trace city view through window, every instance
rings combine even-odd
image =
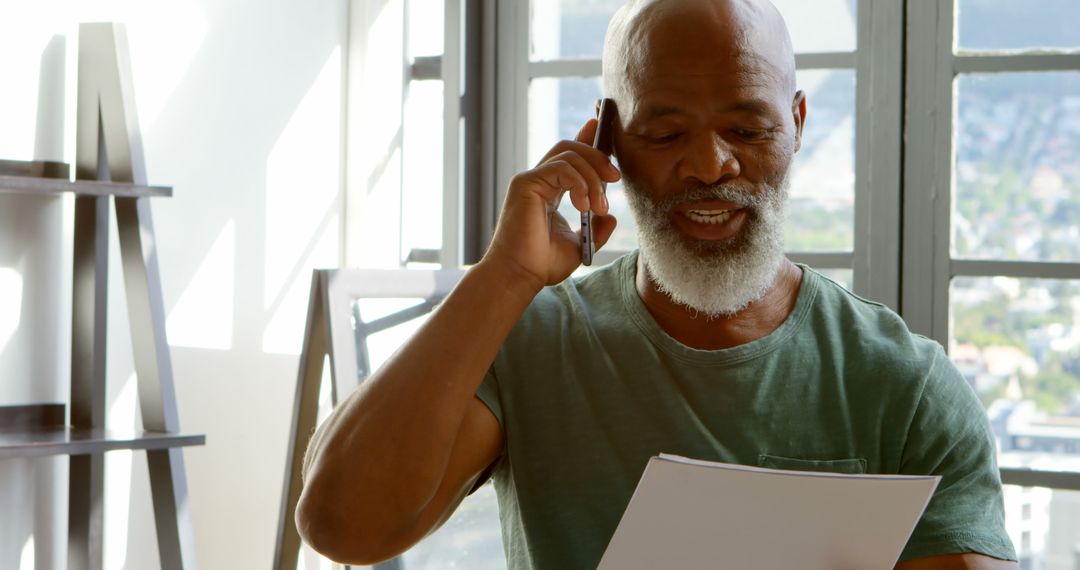
[[[1080,262],[1080,70],[959,75],[955,87],[954,146],[955,150],[951,256],[962,259],[1062,262]],[[999,277],[955,277],[951,285],[949,355],[985,404],[998,445],[1000,466],[1080,472],[1080,281]],[[1063,23],[1080,21],[1080,4],[1065,0],[1046,0],[1039,2],[960,0],[958,16],[958,51],[1080,48],[1080,29]],[[1080,566],[1080,492],[1007,486],[1005,490],[1006,524],[1024,569],[1074,570]]]

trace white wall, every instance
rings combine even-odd
[[[149,181],[174,187],[175,197],[155,200],[153,208],[183,430],[207,433],[207,446],[185,452],[199,564],[202,568],[269,568],[283,475],[285,447],[311,267],[337,265],[341,255],[343,78],[347,0],[210,0],[180,2],[39,0],[0,3],[0,159],[71,159],[75,27],[78,21],[126,21]],[[64,400],[68,387],[70,245],[59,237],[70,230],[70,199],[0,195],[0,405]],[[64,558],[66,466],[64,460],[0,461],[0,568],[17,568],[33,559],[42,568],[60,566]],[[141,453],[115,452],[107,455],[106,568],[158,568],[145,459]],[[135,422],[137,405],[116,245],[112,248],[108,368],[110,425],[121,426]]]

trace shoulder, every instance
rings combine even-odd
[[[516,325],[511,337],[553,333],[571,326],[593,326],[597,320],[622,311],[622,298],[627,266],[633,259],[628,255],[582,276],[569,278],[556,285],[545,287],[533,300]]]
[[[808,321],[816,336],[825,339],[830,345],[841,345],[845,357],[857,361],[865,361],[877,369],[914,378],[924,378],[951,366],[940,343],[911,331],[904,320],[890,308],[878,302],[862,298],[810,268],[805,268],[804,286],[809,285],[814,289],[813,302]]]

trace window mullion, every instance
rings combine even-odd
[[[950,276],[992,277],[997,276],[1020,278],[1049,279],[1075,279],[1080,280],[1080,263],[1058,262],[992,260],[962,259],[952,259],[950,265],[951,269]]]
[[[461,197],[459,180],[460,174],[460,140],[462,48],[461,26],[462,22],[462,0],[445,0],[444,50],[442,61],[442,76],[444,91],[443,151],[444,155],[442,180],[443,188],[443,220],[440,262],[444,268],[459,267],[462,261],[461,248]]]
[[[900,306],[900,224],[899,220],[902,164],[902,122],[903,28],[895,23],[903,21],[903,0],[863,0],[858,11],[858,37],[856,57],[856,79],[855,234],[853,266],[853,288],[856,293],[883,303],[895,310]]]
[[[468,222],[473,230],[473,240],[466,252],[466,263],[476,263],[483,255],[494,234],[499,191],[497,172],[498,156],[498,124],[497,119],[498,99],[497,74],[498,48],[497,41],[499,0],[469,0],[479,3],[481,12],[479,19],[470,19],[471,23],[479,26],[479,30],[466,30],[468,34],[479,34],[481,38],[477,54],[469,59],[481,67],[479,80],[476,86],[480,98],[478,122],[474,128],[479,129],[478,136],[470,138],[471,151],[478,154],[474,163],[479,169],[479,175],[473,179],[477,184],[476,209]]]
[[[936,2],[908,2],[906,31],[905,140],[921,142],[906,147],[904,154],[901,314],[913,331],[933,338],[944,345],[948,343],[950,224],[954,152],[952,142],[953,116],[953,60],[955,0]]]
[[[1080,51],[1062,51],[1054,53],[1026,53],[1022,52],[1013,54],[997,53],[962,54],[954,58],[955,73],[990,73],[1013,72],[1052,71],[1074,71],[1080,68]]]
[[[529,35],[528,0],[499,0],[496,17],[497,29],[496,45],[498,57],[495,64],[496,98],[495,119],[496,123],[495,192],[493,215],[497,218],[511,178],[526,164],[528,111],[527,100],[529,77],[528,45]]]

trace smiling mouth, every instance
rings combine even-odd
[[[727,221],[737,210],[717,210],[692,209],[685,212],[686,217],[695,222],[705,224],[720,224]]]

